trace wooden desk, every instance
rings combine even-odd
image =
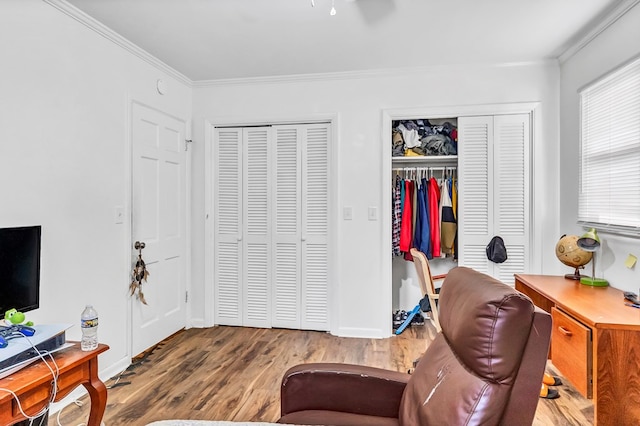
[[[87,426],[99,426],[105,410],[107,398],[107,388],[98,376],[98,355],[110,348],[106,345],[100,344],[96,350],[84,353],[80,348],[79,342],[72,342],[75,346],[59,351],[53,355],[59,369],[58,386],[55,403],[66,396],[79,385],[83,385],[90,395],[91,403],[90,415]],[[24,412],[29,415],[37,414],[44,407],[49,404],[52,388],[52,374],[43,361],[39,360],[7,377],[0,379],[0,388],[10,389],[18,395]],[[24,419],[19,410],[14,397],[6,392],[0,391],[0,425],[5,426]]]
[[[640,309],[625,306],[623,292],[611,287],[591,287],[563,277],[551,276],[515,274],[515,288],[529,296],[536,305],[552,314],[553,322],[551,345],[551,359],[555,367],[588,398],[593,398],[596,425],[640,425]]]

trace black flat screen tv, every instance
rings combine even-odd
[[[29,226],[27,227],[0,228],[0,319],[4,319],[4,315],[7,310],[14,308],[22,312],[30,311],[39,308],[40,272],[41,238],[41,226]]]

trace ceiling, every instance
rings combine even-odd
[[[314,7],[311,0],[66,0],[73,5],[194,81],[323,73],[480,63],[518,63],[556,58],[626,0],[619,0],[314,0]],[[337,14],[329,14],[333,1]]]

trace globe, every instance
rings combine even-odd
[[[574,274],[569,274],[565,275],[565,278],[579,280],[581,276],[578,270],[591,261],[593,254],[592,252],[588,252],[580,248],[577,244],[578,236],[574,235],[563,235],[556,244],[555,251],[556,257],[565,265],[576,268]]]

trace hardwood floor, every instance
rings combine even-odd
[[[424,327],[410,327],[400,335],[384,339],[361,339],[337,337],[321,332],[219,326],[206,329],[192,329],[179,332],[133,363],[120,377],[108,381],[109,395],[104,421],[107,426],[128,425],[144,425],[152,421],[166,419],[228,420],[241,421],[275,421],[279,416],[279,394],[280,380],[285,370],[295,364],[307,362],[340,362],[362,364],[405,372],[425,349],[435,334],[435,330],[427,321]],[[593,423],[593,405],[565,381],[565,385],[558,387],[561,397],[555,400],[540,400],[533,425],[588,425]],[[78,425],[88,418],[88,397],[83,397],[83,407],[68,405],[60,414],[61,425]],[[49,424],[56,425],[56,415],[52,415]],[[552,365],[548,371],[557,375]]]

